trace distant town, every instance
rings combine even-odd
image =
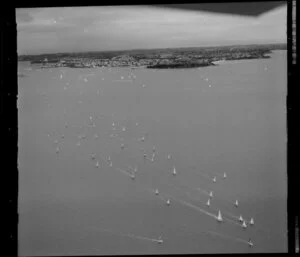
[[[36,64],[41,66],[41,68],[67,67],[72,68],[85,68],[108,67],[127,67],[138,68],[138,67],[158,69],[175,68],[190,68],[210,66],[216,65],[220,61],[233,60],[270,58],[269,54],[274,50],[286,50],[287,48],[286,44],[269,44],[265,45],[242,45],[234,46],[204,47],[180,48],[132,50],[117,51],[95,52],[64,53],[33,55],[20,55],[18,58],[19,61],[28,61],[32,64]]]

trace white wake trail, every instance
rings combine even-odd
[[[239,238],[228,235],[223,234],[213,231],[207,231],[207,233],[214,235],[216,235],[221,237],[235,240],[241,242],[248,244],[248,242],[246,240]]]

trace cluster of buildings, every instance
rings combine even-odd
[[[121,55],[109,58],[73,57],[64,57],[51,60],[46,59],[34,62],[42,64],[42,68],[62,67],[79,68],[113,67],[165,67],[169,65],[171,67],[177,67],[178,65],[182,65],[186,67],[190,66],[193,67],[196,65],[203,66],[214,65],[213,62],[224,60],[246,59],[261,58],[269,58],[265,55],[267,51],[259,51],[261,50],[251,51],[244,50],[242,51],[206,51],[199,53],[199,52],[184,54],[179,54],[175,52],[171,53],[162,53],[154,55],[144,56],[137,56],[126,54]]]

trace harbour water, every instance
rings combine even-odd
[[[40,69],[25,63],[19,63],[19,71],[27,76],[19,77],[18,94],[19,150],[18,154],[19,176],[19,255],[102,255],[155,254],[287,252],[287,239],[286,108],[287,78],[286,51],[274,51],[269,59],[229,61],[214,66],[195,69],[161,70],[118,68],[73,69],[65,68]],[[256,224],[243,229],[237,220],[240,214],[249,222],[252,216]],[[219,222],[212,216],[218,214],[219,209],[222,213],[225,222]],[[137,167],[134,180],[129,176],[130,172],[128,166]],[[206,206],[209,191],[213,191],[210,206]],[[250,237],[254,247],[246,244]],[[156,241],[160,236],[164,241],[160,244]],[[166,205],[166,199],[170,199],[170,205]],[[171,173],[176,166],[176,175]],[[94,152],[95,160],[90,158]],[[159,194],[154,194],[157,187]],[[228,177],[223,178],[224,171]],[[236,199],[239,204],[234,206]]]

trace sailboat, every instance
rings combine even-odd
[[[251,242],[251,238],[249,238],[248,245],[251,247],[254,245],[252,241]]]
[[[210,200],[209,198],[206,204],[208,206],[210,206]]]
[[[156,196],[157,195],[159,195],[159,190],[157,188],[155,191]]]
[[[254,225],[254,220],[255,219],[251,218],[250,223],[250,225]]]
[[[224,172],[223,178],[225,178],[223,179],[227,178],[227,174]]]
[[[169,198],[166,202],[167,205],[170,205],[170,201]]]
[[[121,147],[121,149],[124,149],[124,144],[122,142]]]
[[[171,159],[171,155],[169,154],[167,157],[168,161],[169,160]]]
[[[160,236],[157,241],[157,243],[162,244],[163,242],[163,240],[161,236]]]
[[[213,180],[214,184],[216,181],[216,177],[214,177]]]
[[[56,148],[56,153],[59,153],[59,147]]]
[[[243,222],[244,219],[243,219],[242,215],[240,215],[239,220],[241,222]]]
[[[209,195],[212,199],[213,195],[213,193],[214,192],[210,191]]]
[[[217,221],[221,222],[222,221],[223,221],[222,215],[220,210],[219,210],[217,218]]]
[[[247,226],[245,221],[244,219],[242,226],[243,228],[247,228]]]
[[[234,207],[238,207],[238,200],[236,200],[234,205],[236,206]]]
[[[135,180],[135,175],[133,174],[131,174],[131,179],[134,180]]]
[[[100,167],[99,166],[99,162],[97,160],[96,164],[96,168]]]
[[[174,177],[177,173],[176,172],[176,168],[174,166],[173,171],[173,172]]]

